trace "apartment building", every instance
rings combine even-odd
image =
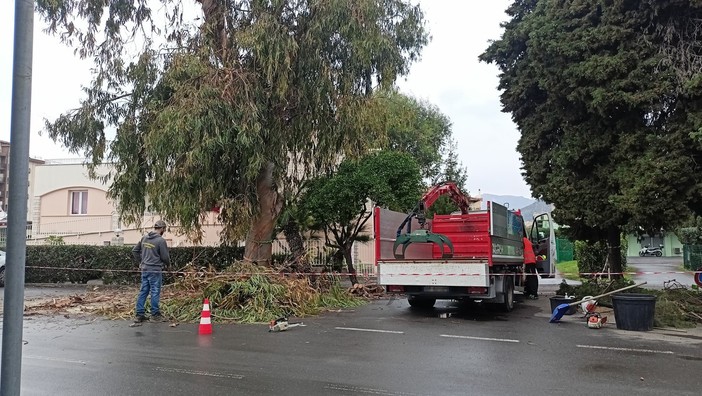
[[[8,212],[9,182],[10,145],[10,142],[0,140],[0,207],[4,212]],[[29,158],[29,190],[28,213],[27,220],[31,222],[31,198],[33,195],[33,184],[32,180],[36,166],[44,164],[44,160]]]

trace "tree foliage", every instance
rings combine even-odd
[[[147,207],[197,234],[206,211],[214,205],[221,206],[220,217],[226,227],[223,238],[230,242],[246,235],[246,258],[253,261],[268,261],[274,224],[283,207],[284,197],[307,177],[336,165],[340,155],[355,156],[367,151],[368,137],[382,132],[374,127],[377,102],[371,94],[376,88],[391,88],[397,76],[405,74],[427,41],[422,10],[405,0],[199,0],[182,2],[178,0],[38,0],[37,7],[52,32],[60,35],[80,56],[94,59],[94,80],[86,87],[81,106],[46,124],[49,135],[76,152],[85,152],[93,166],[106,160],[115,164],[109,195],[118,202],[120,214],[128,221],[138,221]]]
[[[455,183],[464,194],[468,194],[467,185],[466,185],[468,177],[466,169],[459,160],[456,151],[458,145],[452,138],[449,142],[447,151],[444,158],[439,174],[432,182],[433,186],[441,183],[450,181]],[[438,214],[442,215],[460,211],[460,208],[453,202],[449,196],[443,195],[436,200],[427,213],[427,217],[432,218],[434,214]]]
[[[312,181],[301,201],[302,210],[313,220],[316,228],[324,230],[326,244],[342,252],[350,274],[354,273],[352,258],[352,246],[355,241],[366,239],[368,222],[371,217],[373,204],[393,210],[405,212],[413,208],[421,195],[422,188],[420,168],[415,160],[409,154],[392,151],[381,151],[366,156],[358,160],[345,160],[340,166],[338,172]]]
[[[383,126],[387,133],[384,137],[378,141],[378,148],[396,151],[410,154],[420,166],[422,177],[428,180],[435,179],[439,175],[452,133],[452,124],[448,117],[441,112],[439,108],[425,100],[420,100],[393,90],[375,93],[383,107]]]
[[[456,142],[452,137],[452,125],[450,119],[434,105],[427,101],[418,99],[395,91],[377,93],[378,98],[384,106],[382,111],[383,117],[382,125],[387,132],[386,139],[379,142],[381,148],[409,154],[414,158],[420,167],[422,176],[425,182],[432,185],[447,181],[453,181],[464,191],[466,191],[467,171],[458,159]],[[430,216],[434,213],[447,214],[459,209],[448,197],[440,197],[430,210]]]
[[[499,66],[502,108],[511,114],[521,133],[518,149],[522,157],[525,178],[535,196],[555,205],[554,216],[559,223],[569,226],[580,238],[608,241],[610,263],[614,272],[620,272],[619,235],[623,227],[651,230],[674,226],[687,217],[691,208],[698,207],[702,191],[701,148],[689,135],[700,125],[688,111],[690,98],[680,94],[678,82],[674,72],[664,60],[654,22],[660,17],[661,2],[518,0],[506,11],[512,20],[505,23],[502,37],[492,43],[481,57],[483,61],[495,63]]]

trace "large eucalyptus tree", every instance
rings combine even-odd
[[[116,164],[108,195],[117,201],[124,220],[137,221],[148,206],[198,236],[204,214],[215,205],[221,207],[220,217],[226,227],[222,239],[231,242],[246,235],[246,260],[269,262],[274,224],[282,209],[284,193],[310,175],[337,163],[340,155],[353,156],[366,151],[366,143],[382,131],[373,128],[374,98],[370,93],[377,87],[390,87],[398,76],[406,73],[428,39],[421,9],[404,0],[38,0],[38,11],[49,24],[49,30],[77,49],[77,55],[94,59],[94,76],[79,107],[46,124],[49,135],[76,152],[85,152],[93,165],[106,161]]]

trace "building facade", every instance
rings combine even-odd
[[[83,162],[73,161],[48,160],[44,163],[35,167],[30,190],[32,199],[29,214],[31,218],[31,242],[39,244],[44,243],[48,237],[61,237],[64,242],[71,244],[86,244],[97,245],[114,243],[118,238],[126,244],[136,244],[160,217],[157,213],[145,213],[140,224],[126,224],[121,222],[117,210],[117,203],[108,197],[108,189],[112,179],[108,178],[104,182],[90,177]],[[198,244],[207,245],[216,245],[219,241],[219,233],[222,227],[216,223],[216,215],[210,212],[205,222],[203,240]],[[177,225],[171,225],[165,237],[170,246],[184,246],[192,244],[187,236],[180,234]],[[104,164],[95,169],[98,177],[108,176],[113,166]]]
[[[9,167],[11,150],[10,149],[10,142],[0,140],[0,207],[5,213],[9,210],[8,206],[9,190]],[[31,207],[33,192],[33,180],[35,168],[40,165],[44,164],[44,160],[29,158],[28,181],[29,190],[28,193],[28,213],[27,220],[31,222]]]

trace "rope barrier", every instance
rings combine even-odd
[[[672,274],[691,274],[693,275],[702,274],[702,270],[696,271],[641,271],[619,272],[585,272],[576,274],[584,277],[595,276],[624,275],[649,275]],[[231,273],[232,276],[241,275],[241,276],[262,275],[274,273],[280,275],[295,275],[320,276],[324,275],[329,276],[347,276],[351,275],[364,276],[376,276],[378,273],[370,274],[362,272],[277,272],[263,272],[258,272],[242,274]],[[29,266],[28,264],[27,269],[40,269],[55,270],[78,271],[107,272],[129,273],[140,274],[143,270],[137,269],[86,268],[62,267],[40,266]],[[383,273],[383,276],[484,276],[488,275],[497,276],[513,276],[518,273],[510,273]],[[209,271],[194,270],[196,271],[168,270],[162,270],[162,274],[181,274],[204,273]],[[530,276],[535,276],[543,274],[523,273],[523,275]]]

